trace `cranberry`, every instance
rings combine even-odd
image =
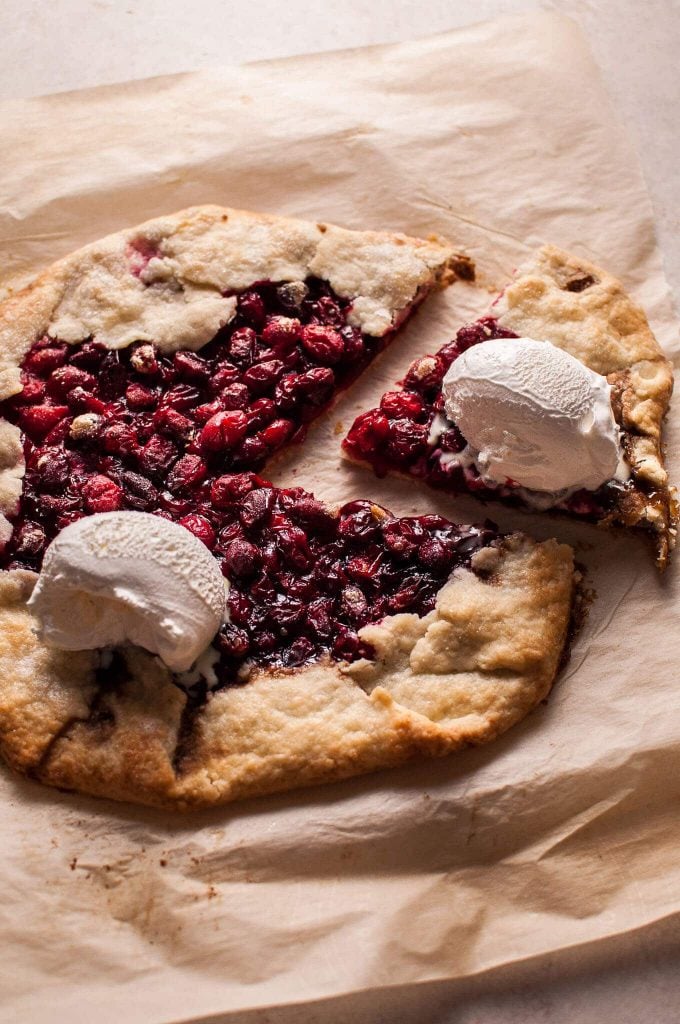
[[[303,602],[291,597],[286,597],[282,595],[277,595],[277,600],[267,608],[267,620],[270,626],[283,630],[290,630],[302,619],[305,609]]]
[[[397,556],[409,557],[416,551],[425,536],[425,532],[419,520],[404,518],[387,522],[382,531],[384,544],[391,553]]]
[[[230,410],[245,409],[248,405],[250,401],[250,393],[248,388],[245,384],[239,383],[233,383],[222,390],[220,397],[223,409]]]
[[[229,345],[229,352],[231,357],[240,364],[250,364],[253,360],[255,356],[257,343],[257,336],[252,328],[246,327],[234,330]]]
[[[285,667],[292,668],[301,666],[313,658],[315,651],[313,643],[305,637],[298,637],[282,654],[282,662]]]
[[[419,561],[427,568],[436,570],[445,568],[452,563],[454,556],[454,550],[452,545],[440,539],[434,537],[426,540],[421,546],[418,553]]]
[[[125,394],[126,400],[129,408],[133,410],[151,409],[155,407],[158,401],[158,394],[140,384],[132,383],[127,388]]]
[[[120,363],[118,352],[109,351],[100,364],[97,376],[100,396],[108,400],[116,399],[124,394],[127,384],[127,375],[125,366]]]
[[[359,328],[346,325],[340,329],[340,333],[343,339],[344,344],[345,362],[349,363],[364,359],[366,355],[366,346]]]
[[[282,316],[268,316],[262,331],[262,341],[276,351],[284,351],[293,347],[301,337],[302,325],[299,319]]]
[[[325,365],[333,365],[341,360],[344,352],[344,341],[339,332],[330,327],[319,324],[310,324],[303,327],[301,340],[302,346],[316,361]]]
[[[414,423],[410,420],[403,419],[394,421],[391,425],[390,436],[387,448],[388,455],[399,461],[411,459],[423,452],[427,444],[428,430],[426,426]]]
[[[185,351],[179,351],[174,354],[173,363],[179,377],[182,379],[194,382],[200,385],[207,381],[210,375],[210,364],[203,358],[193,352]]]
[[[307,371],[301,374],[286,374],[279,382],[276,388],[274,397],[277,405],[281,410],[286,411],[292,410],[301,402],[306,402],[312,405],[320,406],[326,403],[331,396],[335,381],[333,371],[328,368],[319,367]]]
[[[170,470],[167,479],[167,485],[169,490],[174,493],[195,489],[207,476],[207,468],[203,460],[198,455],[186,454],[179,459]]]
[[[68,355],[68,360],[71,365],[86,369],[96,373],[110,350],[100,343],[90,341],[82,344],[74,348]]]
[[[272,450],[281,447],[292,435],[295,431],[295,424],[291,421],[287,419],[276,419],[261,431],[260,438],[263,443]]]
[[[233,364],[226,363],[220,365],[216,372],[211,377],[209,386],[211,393],[217,395],[228,385],[238,381],[241,377],[241,371]]]
[[[227,606],[231,622],[238,626],[248,626],[253,610],[253,602],[244,594],[235,588],[231,588],[227,600]]]
[[[193,410],[193,417],[197,424],[205,424],[210,419],[218,413],[226,409],[220,397],[211,402],[196,406]]]
[[[21,428],[34,442],[41,442],[49,433],[69,412],[68,407],[63,405],[35,405],[24,408],[20,411],[18,421]]]
[[[330,598],[319,598],[311,603],[307,609],[306,616],[306,623],[309,629],[313,631],[316,635],[322,638],[327,638],[333,633],[334,627],[333,617],[334,607],[334,601]]]
[[[150,475],[162,475],[169,467],[178,454],[175,446],[170,440],[155,434],[138,452],[139,465]]]
[[[338,527],[338,532],[341,537],[347,539],[359,539],[364,540],[377,538],[380,531],[380,508],[368,501],[356,501],[346,505],[341,509]]]
[[[208,520],[204,516],[194,513],[184,517],[179,520],[179,525],[183,526],[192,533],[210,549],[214,547],[216,538],[214,529]]]
[[[245,528],[252,528],[260,525],[268,518],[276,497],[274,491],[271,487],[264,487],[249,491],[241,500],[239,511],[239,518]]]
[[[162,395],[161,402],[161,406],[167,408],[171,408],[177,411],[185,412],[191,409],[200,402],[201,395],[199,391],[193,386],[186,384],[179,384],[169,389]]]
[[[391,419],[397,419],[406,418],[414,420],[420,419],[425,411],[425,405],[421,397],[415,392],[400,391],[384,393],[380,403],[381,410]]]
[[[123,496],[123,491],[115,482],[103,475],[97,474],[86,481],[82,488],[82,494],[87,510],[92,513],[98,513],[115,511],[121,508]]]
[[[311,555],[305,532],[293,524],[275,528],[274,535],[274,541],[279,552],[287,564],[299,571],[306,569],[310,562]]]
[[[257,363],[244,372],[243,378],[244,382],[253,394],[260,395],[272,391],[284,371],[284,364],[279,360],[271,359],[263,362]]]
[[[54,398],[63,399],[73,388],[80,388],[89,393],[96,387],[96,380],[94,376],[86,371],[73,366],[62,366],[51,374],[47,383],[47,390]]]
[[[51,449],[47,448],[42,450],[35,463],[35,467],[38,475],[37,483],[42,491],[58,491],[66,487],[69,481],[71,469],[69,455],[61,448]]]
[[[218,452],[233,448],[246,433],[248,423],[246,415],[241,411],[224,411],[212,416],[202,429],[198,439],[202,449],[209,452]]]
[[[385,414],[377,410],[371,410],[359,416],[354,423],[348,436],[348,442],[361,456],[369,456],[383,448],[390,434],[390,424]]]
[[[151,343],[138,343],[131,349],[130,364],[137,373],[144,375],[156,375],[160,369],[155,348]]]
[[[254,291],[247,291],[238,296],[237,305],[238,312],[243,319],[257,327],[261,327],[264,322],[266,314],[264,302],[258,293]]]
[[[225,508],[242,498],[256,487],[259,479],[252,473],[242,473],[221,476],[214,480],[211,486],[211,501],[217,508]]]
[[[272,399],[263,397],[255,400],[249,408],[248,411],[249,430],[257,430],[269,423],[276,417],[276,406]]]
[[[343,660],[352,661],[362,657],[370,657],[371,653],[369,647],[361,641],[355,631],[345,626],[341,626],[338,630],[336,638],[331,648],[333,657],[339,660]]]
[[[13,403],[18,404],[33,404],[41,402],[45,394],[45,382],[22,371],[21,378],[22,386],[22,391],[12,398]]]
[[[258,435],[253,437],[246,437],[239,445],[234,454],[235,461],[240,465],[250,465],[257,468],[264,462],[270,450],[264,442]]]
[[[68,345],[50,342],[44,347],[35,347],[24,357],[23,368],[27,371],[40,377],[46,377],[66,362],[69,350]]]
[[[248,578],[256,572],[260,561],[260,554],[255,545],[243,538],[232,540],[225,552],[223,563],[226,575],[238,577],[244,579]]]
[[[42,551],[46,544],[46,535],[43,527],[37,523],[27,520],[21,525],[17,531],[14,543],[14,550],[15,554],[21,554],[33,557],[37,556]]]
[[[411,366],[404,381],[405,386],[422,394],[440,385],[447,368],[444,361],[437,355],[433,356],[429,355],[415,361]]]
[[[328,296],[322,296],[321,298],[310,304],[310,311],[315,320],[325,325],[331,325],[337,327],[341,327],[344,322],[344,315],[338,304]]]
[[[174,409],[169,407],[160,407],[153,415],[152,420],[154,427],[161,433],[173,438],[186,441],[192,437],[194,428],[190,419]]]
[[[290,516],[304,527],[328,533],[334,530],[336,522],[335,518],[323,504],[311,496],[306,494],[295,501],[290,511]]]
[[[71,411],[77,414],[92,413],[100,415],[106,413],[108,408],[105,403],[89,392],[80,387],[75,387],[67,394],[66,399]]]
[[[118,473],[117,478],[120,485],[124,488],[126,505],[134,510],[149,511],[157,504],[159,496],[157,490],[147,478],[133,471],[123,470]]]
[[[250,640],[247,632],[230,624],[222,628],[216,639],[216,643],[220,651],[227,656],[235,658],[243,658],[250,652]]]
[[[139,450],[139,442],[134,427],[124,422],[118,421],[105,426],[101,433],[101,443],[104,451],[112,454],[133,455]]]
[[[443,451],[457,453],[462,451],[466,446],[466,441],[455,426],[452,426],[439,437],[437,444]]]

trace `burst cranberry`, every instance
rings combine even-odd
[[[365,581],[373,579],[378,571],[381,561],[381,555],[378,554],[372,557],[357,556],[347,561],[346,570],[349,576],[358,581]]]
[[[179,525],[183,526],[191,532],[210,549],[214,547],[216,538],[214,529],[210,523],[204,516],[195,513],[185,516],[179,520]]]
[[[244,594],[235,588],[231,588],[227,600],[227,606],[231,622],[239,626],[248,626],[253,610],[253,602]]]
[[[296,429],[295,425],[292,421],[285,419],[276,419],[261,431],[260,436],[261,441],[269,448],[274,449],[280,447],[289,439]]]
[[[230,410],[246,409],[250,401],[250,393],[248,388],[245,384],[239,383],[233,383],[222,390],[220,397],[223,409]]]
[[[155,434],[138,452],[139,465],[150,475],[163,474],[169,467],[178,454],[175,446],[170,440]]]
[[[315,653],[315,648],[313,643],[306,637],[298,637],[282,654],[282,663],[285,667],[290,668],[299,667],[311,660]]]
[[[69,350],[68,346],[64,344],[51,343],[44,347],[34,347],[26,356],[23,363],[23,368],[29,372],[40,377],[46,377],[66,362]]]
[[[156,375],[160,370],[155,348],[151,343],[139,343],[131,350],[130,363],[134,370],[138,373],[145,376]]]
[[[193,386],[186,384],[179,384],[169,389],[162,395],[161,402],[161,407],[171,408],[177,411],[184,412],[191,409],[200,402],[201,395],[199,391]]]
[[[406,518],[387,522],[382,531],[384,544],[393,555],[408,557],[415,553],[425,536],[425,531],[418,520]]]
[[[194,428],[190,419],[173,408],[161,407],[154,414],[152,418],[153,425],[161,433],[173,438],[184,440],[190,439],[193,433]]]
[[[62,449],[43,449],[35,462],[35,466],[37,478],[36,483],[42,491],[57,491],[66,487],[69,481],[71,469],[69,455]]]
[[[217,635],[216,640],[217,647],[221,652],[229,657],[238,658],[243,658],[250,652],[250,640],[247,632],[230,624],[222,629]]]
[[[26,555],[30,557],[34,557],[42,551],[46,544],[46,535],[44,529],[37,523],[27,520],[18,529],[15,537],[14,546],[14,553],[20,555]]]
[[[280,360],[272,359],[263,362],[257,363],[244,372],[243,378],[244,382],[253,394],[260,395],[273,390],[284,370],[284,365]]]
[[[344,351],[344,341],[340,333],[331,327],[320,324],[308,324],[302,330],[301,342],[303,347],[316,361],[325,365],[333,365],[341,361]]]
[[[413,392],[401,391],[399,392],[389,392],[383,395],[380,404],[381,410],[391,419],[398,419],[405,418],[417,420],[424,415],[425,407],[422,397]]]
[[[211,393],[217,395],[227,386],[239,380],[241,376],[240,370],[236,366],[226,363],[220,365],[216,372],[211,377],[209,386]]]
[[[67,394],[66,399],[71,411],[77,414],[88,413],[92,413],[100,415],[106,412],[108,408],[106,404],[91,393],[86,391],[80,387],[76,387]]]
[[[123,491],[115,482],[103,475],[97,474],[89,479],[82,487],[82,494],[87,510],[92,513],[99,513],[115,511],[122,507]]]
[[[260,560],[260,554],[255,545],[243,538],[232,540],[224,553],[223,565],[225,573],[229,577],[234,576],[243,579],[249,578],[257,571]]]
[[[39,442],[46,438],[50,431],[60,423],[69,413],[68,407],[63,405],[34,405],[22,409],[19,414],[19,424],[22,430],[35,442]]]
[[[332,650],[333,657],[339,660],[343,660],[352,661],[362,657],[370,657],[370,648],[362,642],[355,631],[345,626],[341,626],[338,630],[336,638],[333,643]]]
[[[195,489],[205,478],[207,474],[207,468],[203,460],[198,455],[186,454],[179,459],[170,470],[167,479],[168,489],[174,493]]]
[[[200,385],[207,381],[210,375],[210,364],[203,358],[192,352],[183,351],[179,351],[174,354],[173,363],[179,377],[185,380],[191,381]]]
[[[238,312],[248,323],[252,323],[256,327],[261,327],[265,320],[266,312],[264,302],[258,293],[254,291],[247,291],[238,296],[237,305]]]
[[[129,470],[122,470],[117,475],[117,480],[124,489],[126,505],[132,509],[140,511],[150,511],[157,503],[159,498],[158,491],[146,477]]]
[[[333,531],[336,524],[335,518],[322,502],[304,493],[292,506],[290,512],[291,517],[304,527],[311,528],[324,533]]]
[[[73,388],[81,388],[87,392],[91,392],[96,384],[95,377],[86,371],[73,366],[63,366],[52,373],[47,383],[47,390],[53,397],[63,399]]]
[[[258,479],[253,473],[242,473],[221,476],[215,479],[211,486],[211,501],[217,508],[225,508],[242,498],[256,487]]]
[[[438,441],[438,445],[443,451],[457,453],[462,451],[466,445],[466,441],[455,426],[450,426],[440,437]]]
[[[140,384],[134,383],[128,386],[125,393],[126,400],[129,408],[135,411],[138,410],[155,408],[158,401],[158,397],[156,393]]]
[[[246,433],[248,421],[244,411],[222,411],[210,418],[202,429],[198,439],[202,449],[209,452],[220,452],[234,447]]]
[[[355,501],[344,506],[340,514],[338,528],[338,534],[344,539],[359,539],[364,540],[377,538],[380,531],[380,508],[367,501]]]
[[[104,451],[109,453],[129,456],[135,454],[139,449],[139,443],[135,429],[129,424],[119,421],[105,426],[101,433],[101,443]]]
[[[196,423],[200,424],[204,424],[219,412],[225,411],[225,407],[221,399],[215,399],[214,401],[196,406],[193,410],[193,417]]]
[[[307,609],[306,614],[306,621],[308,628],[321,638],[327,638],[332,634],[334,627],[334,623],[332,617],[334,609],[334,601],[329,598],[319,598],[311,603]]]
[[[55,446],[63,443],[70,436],[70,432],[72,421],[72,417],[65,417],[58,422],[47,434],[44,439],[45,444],[49,446]]]
[[[23,386],[21,392],[12,398],[13,404],[25,405],[38,403],[41,402],[45,394],[45,382],[22,371],[21,380]]]
[[[293,347],[300,338],[302,327],[300,319],[281,316],[268,316],[262,331],[262,341],[276,351],[284,351]]]
[[[403,419],[394,421],[391,425],[390,436],[387,448],[388,455],[399,461],[412,459],[424,451],[427,444],[428,430],[426,426],[414,423],[410,420]]]
[[[253,402],[247,411],[250,431],[257,430],[269,423],[276,417],[276,406],[272,399],[266,398],[260,398]]]
[[[98,371],[97,378],[101,397],[108,400],[115,400],[124,394],[127,384],[127,376],[126,367],[120,363],[118,352],[109,351],[102,361]]]
[[[248,465],[258,469],[264,462],[270,450],[259,436],[244,438],[234,453],[234,461],[240,465]]]
[[[310,304],[310,310],[313,316],[320,324],[341,327],[344,321],[344,317],[341,308],[333,299],[328,296],[323,296],[315,302]]]
[[[439,570],[443,569],[452,564],[454,556],[453,546],[445,541],[437,538],[428,538],[421,546],[418,552],[418,558],[422,565],[429,569]]]
[[[300,621],[304,614],[304,604],[300,601],[291,597],[281,595],[277,595],[277,600],[267,608],[267,619],[270,625],[281,630],[290,630]]]
[[[344,345],[345,362],[348,363],[357,361],[363,359],[366,355],[366,346],[359,328],[347,325],[341,328],[340,333],[343,339]]]
[[[105,346],[97,342],[90,341],[76,347],[68,354],[68,360],[71,365],[86,369],[96,374],[109,351]]]
[[[240,505],[239,516],[241,523],[247,528],[259,526],[267,519],[274,503],[275,495],[273,489],[268,486],[251,491],[243,497]]]
[[[241,364],[250,364],[254,358],[256,352],[257,338],[254,329],[247,327],[235,329],[231,337],[229,345],[229,352],[231,357],[237,362]]]
[[[287,374],[279,382],[275,391],[275,400],[278,407],[284,411],[291,410],[301,403],[306,402],[312,405],[320,406],[326,403],[332,394],[335,379],[332,369],[319,367],[312,369],[301,374]]]
[[[311,555],[309,549],[305,532],[299,528],[291,524],[276,529],[273,533],[276,546],[279,552],[287,564],[299,571],[306,569],[309,564]]]
[[[445,361],[437,355],[433,356],[429,355],[415,361],[411,366],[406,376],[404,383],[406,387],[421,393],[439,387],[446,371]]]
[[[359,455],[368,456],[382,449],[390,435],[390,424],[385,414],[374,409],[360,415],[353,425],[347,439],[350,446],[355,448]]]

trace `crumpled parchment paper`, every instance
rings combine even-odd
[[[620,276],[643,304],[666,350],[677,354],[678,343],[646,194],[635,156],[613,114],[583,39],[572,21],[535,12],[411,43],[137,82],[0,106],[0,282],[7,287],[27,280],[40,266],[109,231],[186,205],[213,202],[368,227],[447,235],[478,261],[479,286],[456,285],[424,308],[386,354],[276,471],[276,479],[305,485],[331,501],[367,495],[399,512],[438,510],[467,521],[486,517],[574,542],[598,597],[569,664],[548,702],[496,744],[444,760],[182,818],[58,793],[0,772],[2,838],[0,1019],[41,1024],[61,1020],[157,1024],[257,1006],[272,1006],[380,986],[458,977],[639,927],[680,910],[677,803],[680,786],[680,721],[677,692],[677,567],[660,580],[644,547],[585,527],[448,498],[340,464],[340,430],[400,376],[413,356],[436,348],[475,313],[533,246],[549,241],[591,258]],[[667,431],[670,454],[679,448],[677,415]]]

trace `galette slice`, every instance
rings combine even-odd
[[[153,480],[155,491],[177,494],[197,479],[201,458],[218,459],[223,470],[256,469],[285,445],[302,439],[307,425],[364,369],[431,289],[474,274],[472,263],[441,240],[421,240],[398,234],[350,231],[335,226],[209,206],[162,217],[95,242],[53,265],[30,287],[0,306],[0,395],[3,417],[16,426],[0,425],[0,512],[13,515],[20,495],[23,466],[19,429],[26,440],[29,461],[38,448],[97,446],[112,462],[108,486],[101,479],[88,506],[88,489],[78,488],[78,500],[51,503],[59,514],[87,507],[91,511],[127,507],[147,510],[158,505],[138,477]],[[49,493],[59,492],[70,477],[64,463],[52,463],[48,454],[38,470]],[[192,458],[178,467],[175,462],[181,446]]]
[[[437,353],[414,361],[399,389],[384,395],[378,408],[358,416],[342,446],[352,461],[371,465],[380,476],[390,472],[412,476],[452,493],[470,492],[483,499],[497,499],[535,511],[554,510],[607,526],[622,526],[644,531],[652,538],[659,567],[665,567],[676,538],[677,503],[664,466],[661,431],[672,389],[672,368],[652,334],[642,309],[629,298],[618,281],[597,267],[548,246],[523,265],[484,318],[459,330],[456,338]]]
[[[302,489],[278,489],[250,473],[223,476],[208,492],[194,495],[196,514],[209,522],[216,538],[212,554],[178,525],[145,513],[127,511],[90,515],[59,531],[45,556],[16,558],[14,571],[0,573],[0,753],[12,768],[48,784],[111,798],[184,809],[338,779],[491,740],[525,716],[548,693],[567,650],[577,592],[572,550],[554,541],[538,543],[521,534],[501,536],[492,524],[465,528],[436,515],[400,518],[369,501],[356,501],[332,511]],[[207,629],[205,650],[188,670],[184,662],[196,626]],[[220,624],[219,591],[223,576],[228,588],[226,621]]]

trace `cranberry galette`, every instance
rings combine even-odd
[[[55,265],[32,288],[1,306],[0,506],[5,514],[0,589],[0,751],[11,766],[44,782],[100,795],[172,807],[191,807],[338,778],[491,739],[521,718],[548,692],[565,651],[574,599],[572,550],[553,541],[537,543],[520,534],[500,536],[492,524],[463,528],[435,515],[399,518],[367,500],[330,510],[301,488],[282,490],[253,472],[284,445],[303,437],[306,425],[360,372],[431,286],[469,272],[469,264],[443,244],[212,208],[198,208],[112,236]],[[228,582],[225,617],[210,646],[187,671],[177,672],[142,647],[97,648],[82,620],[82,651],[49,646],[28,603],[48,546],[100,513],[143,514],[181,524],[203,543]],[[97,627],[96,590],[86,593],[87,629]],[[138,608],[123,588],[112,596],[128,615]]]
[[[497,499],[535,511],[552,509],[604,525],[620,525],[644,530],[653,538],[659,566],[664,568],[675,540],[677,517],[675,492],[668,484],[661,447],[661,428],[672,390],[672,369],[652,334],[642,310],[626,295],[619,283],[601,269],[547,246],[522,267],[483,319],[464,327],[439,352],[415,360],[398,390],[385,393],[378,408],[358,416],[342,448],[351,460],[371,465],[380,476],[390,472],[412,476],[453,493],[468,491],[483,499]]]

